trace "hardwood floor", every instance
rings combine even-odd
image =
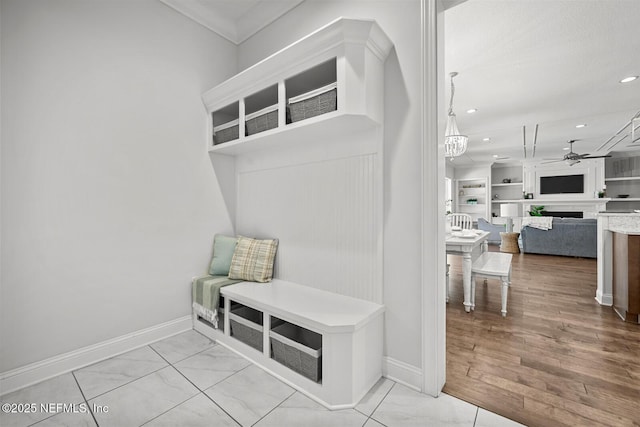
[[[451,296],[447,309],[447,379],[444,392],[529,426],[640,426],[640,325],[622,322],[611,308],[600,306],[594,299],[596,288],[596,260],[527,254],[515,254],[512,263],[512,283],[508,293],[507,318],[500,316],[500,281],[489,279],[486,287],[480,278],[477,283],[475,312],[465,314],[462,301],[461,257],[449,256]],[[497,246],[490,246],[490,250],[497,251]]]

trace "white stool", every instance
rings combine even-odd
[[[511,267],[512,255],[507,253],[493,252],[484,252],[472,263],[471,282],[471,309],[475,310],[475,300],[476,276],[498,278],[502,281],[501,296],[502,303],[501,312],[504,318],[507,312],[507,293],[511,277]]]

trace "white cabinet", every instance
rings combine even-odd
[[[292,144],[317,143],[332,136],[382,125],[383,120],[384,62],[393,45],[375,21],[341,18],[314,32],[204,93],[202,98],[210,118],[208,150],[212,153],[236,155],[251,151],[286,147]]]
[[[487,219],[489,218],[489,195],[487,183],[487,178],[471,178],[467,179],[456,179],[456,206],[454,210],[457,213],[463,213],[468,214],[472,217],[473,221],[477,221],[481,217]]]
[[[243,341],[232,329],[229,316],[224,316],[224,329],[215,329],[200,320],[195,312],[193,319],[195,329],[253,362],[330,409],[341,409],[355,406],[378,380],[382,374],[384,305],[336,294],[281,280],[275,279],[269,283],[243,282],[222,288],[221,293],[225,299],[225,313],[233,312],[230,308],[232,302],[237,302],[256,314],[252,323],[256,323],[255,336]],[[279,361],[277,355],[272,352],[273,326],[277,324],[283,326],[281,322],[301,328],[320,338],[320,366],[318,378],[296,372]]]

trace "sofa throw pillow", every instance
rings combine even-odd
[[[213,255],[208,273],[213,276],[220,275],[228,276],[232,259],[238,239],[233,237],[217,234],[214,236]]]
[[[278,244],[278,240],[274,239],[260,240],[239,236],[238,240],[229,271],[229,278],[263,283],[271,281],[273,274],[273,267]]]

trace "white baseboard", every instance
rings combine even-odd
[[[421,391],[422,377],[422,370],[414,366],[389,357],[383,357],[383,362],[382,366],[383,376],[398,383],[402,384],[417,391]]]
[[[596,293],[596,297],[595,298],[597,302],[601,305],[608,306],[612,306],[613,304],[613,295],[611,294],[604,294],[599,289]]]
[[[183,317],[115,338],[27,365],[8,371],[0,373],[0,389],[2,395],[51,378],[112,357],[132,350],[176,334],[192,329],[192,316],[188,315]]]

